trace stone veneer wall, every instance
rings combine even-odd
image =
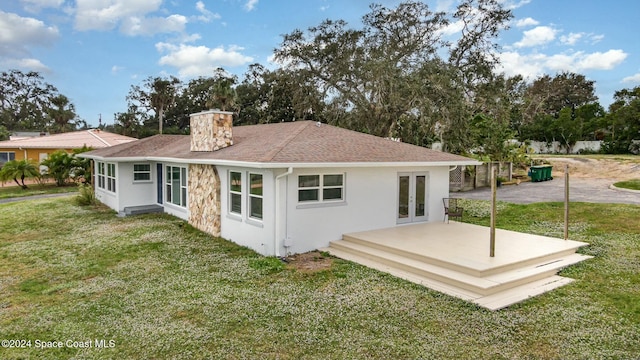
[[[231,145],[233,145],[232,134],[232,124],[233,118],[231,112],[224,112],[216,110],[211,110],[190,115],[190,120],[191,146],[190,151],[215,151]]]
[[[198,229],[216,236],[220,236],[221,226],[220,179],[217,171],[214,165],[189,164],[188,174],[189,178],[188,185],[188,191],[189,197],[188,204],[190,213],[189,218],[189,223]]]

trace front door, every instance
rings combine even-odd
[[[399,224],[423,221],[427,221],[428,217],[428,208],[427,204],[428,192],[428,173],[424,172],[418,172],[408,173],[398,173],[398,191],[397,222]]]

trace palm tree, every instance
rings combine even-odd
[[[13,160],[8,162],[4,164],[0,170],[0,180],[5,181],[13,179],[17,185],[22,187],[23,190],[28,188],[24,181],[26,177],[27,178],[36,178],[40,176],[40,173],[36,162],[32,160],[23,159],[25,160]],[[19,177],[21,182],[17,181]]]

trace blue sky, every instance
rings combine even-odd
[[[0,0],[0,70],[16,69],[38,71],[74,103],[78,114],[91,125],[97,125],[100,113],[104,123],[112,123],[114,113],[126,110],[126,96],[131,85],[138,85],[149,76],[175,75],[184,80],[199,76],[210,76],[214,68],[221,67],[240,76],[252,62],[274,67],[270,61],[273,51],[281,42],[282,34],[316,25],[325,19],[343,19],[355,27],[359,27],[361,17],[369,11],[369,1],[353,0],[79,0]],[[596,81],[596,93],[604,107],[609,105],[616,90],[640,85],[640,43],[637,39],[640,4],[637,0],[501,0],[515,15],[511,28],[500,35],[502,70],[509,75],[521,74],[530,80],[542,74],[572,71],[586,75],[588,79]],[[427,4],[434,10],[445,10],[454,8],[458,0],[427,0]],[[457,29],[455,22],[445,32],[455,39]],[[390,7],[396,6],[400,1],[384,0],[378,2]]]

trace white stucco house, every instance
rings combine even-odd
[[[339,240],[344,233],[400,226],[408,223],[442,221],[444,213],[442,199],[449,195],[449,170],[457,166],[477,164],[475,160],[310,121],[232,127],[232,113],[213,110],[191,115],[191,135],[161,135],[81,154],[94,160],[95,192],[101,202],[121,213],[138,206],[153,206],[187,221],[197,228],[248,247],[264,255],[284,256],[328,246],[330,241]]]

